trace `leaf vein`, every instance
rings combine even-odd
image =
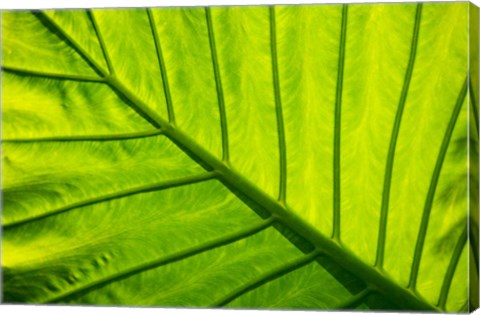
[[[377,246],[377,252],[375,265],[378,269],[383,267],[385,243],[386,243],[386,235],[388,215],[392,176],[393,171],[396,146],[399,134],[404,109],[414,68],[419,35],[422,7],[422,3],[417,4],[411,44],[410,55],[404,81],[392,131],[386,165],[382,198],[381,210]]]
[[[270,32],[271,54],[272,67],[273,85],[274,95],[275,99],[276,117],[278,137],[280,177],[279,182],[279,194],[278,198],[279,202],[285,204],[286,202],[287,178],[287,163],[286,148],[285,131],[281,97],[279,73],[276,31],[275,8],[274,6],[270,6],[269,10],[270,16]]]
[[[440,294],[437,306],[444,310],[445,308],[452,281],[462,253],[468,238],[468,228],[466,227],[462,232],[456,244],[444,277]]]
[[[210,250],[236,242],[258,233],[271,226],[274,221],[274,218],[268,218],[255,225],[243,229],[243,230],[232,233],[213,240],[160,258],[146,263],[129,268],[87,284],[83,286],[64,293],[61,295],[43,302],[46,303],[58,302],[80,294],[88,292],[102,287],[111,283],[125,279],[137,274],[143,272],[197,255]]]
[[[33,14],[37,19],[61,39],[63,40],[79,54],[90,66],[90,67],[102,77],[106,77],[108,75],[105,71],[81,46],[77,44],[75,40],[70,36],[50,17],[42,11],[39,11]]]
[[[205,9],[207,25],[211,54],[214,73],[217,92],[217,98],[218,102],[220,119],[222,143],[222,160],[227,163],[229,162],[229,141],[227,120],[224,97],[218,59],[213,26],[213,23],[211,15],[210,8],[206,7]]]
[[[174,110],[172,102],[170,89],[167,72],[161,46],[160,40],[156,26],[155,20],[152,10],[147,8],[147,13],[149,20],[150,26],[154,40],[157,56],[158,61],[162,78],[163,85],[168,114],[169,118],[169,122],[173,125],[177,124],[176,123]]]
[[[333,206],[334,210],[333,217],[333,225],[332,238],[338,242],[340,241],[341,211],[341,165],[340,161],[341,157],[341,107],[342,103],[343,81],[345,57],[348,13],[348,5],[344,4],[342,7],[342,16],[340,38],[339,46],[338,69],[336,89],[335,109],[334,134],[333,177],[334,194],[333,199]]]
[[[108,70],[109,68],[109,72],[112,76],[115,73],[114,70],[110,57],[106,48],[104,39],[101,32],[96,19],[94,15],[93,10],[87,10],[87,12],[88,16],[91,21],[94,30],[100,45],[101,50],[107,64]]]
[[[86,135],[59,136],[51,136],[32,138],[22,138],[6,139],[2,139],[2,142],[12,143],[16,143],[43,142],[52,142],[57,141],[61,142],[80,141],[113,141],[131,139],[135,139],[155,136],[162,135],[163,131],[160,129],[153,130],[149,130],[145,131],[128,133],[116,134],[108,134]]]
[[[104,83],[105,81],[103,77],[97,77],[85,75],[75,74],[65,74],[55,73],[44,71],[39,71],[9,66],[2,66],[3,71],[18,75],[23,76],[39,77],[49,79],[66,80],[86,82],[93,82]]]
[[[423,211],[416,244],[411,270],[408,288],[412,290],[416,290],[416,283],[425,240],[427,232],[430,215],[438,182],[443,164],[456,122],[468,91],[468,76],[464,82],[461,90],[459,94],[443,139],[432,176]]]
[[[216,172],[208,172],[200,174],[169,180],[159,183],[152,184],[131,188],[84,200],[67,205],[60,208],[42,213],[26,218],[10,222],[3,222],[3,227],[5,231],[15,227],[45,219],[63,213],[83,207],[113,200],[143,193],[169,189],[175,187],[193,184],[212,179],[217,176]]]
[[[287,274],[307,265],[315,260],[320,254],[317,250],[311,253],[300,257],[291,262],[276,268],[259,276],[251,281],[230,292],[225,296],[212,305],[216,307],[224,306],[247,293],[264,285]]]
[[[122,97],[126,100],[128,105],[139,115],[154,126],[159,129],[160,125],[147,113],[152,112],[143,106],[138,106],[138,104],[142,104],[142,102],[136,101],[132,101],[132,94],[125,91],[125,89],[118,80],[114,76],[110,76],[86,51],[53,20],[41,11],[34,14],[41,22],[61,39],[65,41],[70,46],[91,66],[94,71],[104,78],[107,84]],[[130,94],[130,97],[126,96]]]
[[[349,310],[353,309],[360,304],[367,297],[374,292],[373,291],[373,290],[368,287],[366,288],[360,292],[350,297],[350,298],[334,307],[331,309],[338,310],[343,310],[341,309]]]

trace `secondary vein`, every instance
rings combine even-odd
[[[101,32],[96,20],[96,19],[92,10],[87,10],[87,13],[92,23],[93,28],[95,32],[100,45],[101,50],[104,57],[106,61],[110,74],[112,75],[114,74],[114,70],[110,57],[106,48],[104,39]]]
[[[238,241],[258,233],[271,226],[274,221],[275,220],[271,217],[256,224],[245,228],[241,230],[221,237],[205,243],[168,255],[152,261],[128,268],[119,272],[94,281],[73,289],[60,295],[42,302],[43,303],[47,303],[58,302],[83,293],[100,288],[110,283],[122,280],[137,274],[143,272],[187,258]]]
[[[144,106],[143,106],[142,102],[137,101],[136,96],[133,101],[131,97],[127,97],[132,95],[132,93],[128,93],[120,82],[116,79],[115,75],[110,76],[108,72],[103,69],[95,60],[92,56],[91,56],[70,36],[52,19],[44,13],[40,11],[34,15],[48,28],[61,39],[63,40],[79,54],[91,67],[96,72],[102,77],[104,78],[106,84],[108,84],[126,103],[130,107],[139,115],[151,124],[156,128],[160,128],[160,126],[156,120],[152,118],[152,111]]]
[[[276,30],[275,10],[275,6],[270,6],[269,10],[270,16],[270,37],[271,49],[272,71],[276,111],[279,152],[279,165],[280,169],[279,190],[279,195],[278,200],[282,203],[286,202],[287,171],[286,150],[286,146],[284,122],[281,97],[278,62]]]
[[[464,82],[459,94],[443,139],[432,176],[424,207],[416,244],[409,282],[408,288],[412,290],[416,290],[416,283],[425,240],[431,211],[438,182],[443,164],[456,122],[468,91],[468,76]]]
[[[212,19],[210,9],[209,7],[206,7],[205,10],[207,26],[208,31],[211,54],[216,86],[219,110],[221,130],[222,140],[222,161],[229,163],[229,142],[227,121],[223,90],[221,77],[218,60]]]
[[[344,4],[342,8],[342,15],[340,39],[339,46],[338,69],[336,88],[334,135],[333,179],[334,192],[333,201],[333,227],[332,238],[339,242],[340,240],[341,213],[340,215],[341,207],[340,203],[341,199],[341,165],[340,161],[341,157],[341,107],[342,103],[343,81],[345,57],[348,13],[348,5]]]
[[[456,244],[444,278],[437,306],[443,310],[445,310],[445,308],[452,281],[460,259],[463,250],[467,242],[468,236],[468,228],[466,227],[462,232]]]
[[[113,141],[131,139],[135,139],[155,136],[162,135],[163,131],[160,129],[155,129],[155,130],[118,134],[107,134],[85,135],[59,136],[52,136],[32,138],[2,139],[2,142],[13,143],[19,143],[26,142],[24,143],[37,142],[54,142],[87,141]]]
[[[272,281],[298,269],[310,263],[316,259],[321,253],[314,251],[313,252],[302,256],[298,258],[293,261],[269,271],[265,273],[260,275],[255,279],[226,294],[225,296],[213,304],[214,307],[218,307],[227,305],[234,300],[251,291]]]
[[[216,172],[207,172],[205,173],[169,180],[163,182],[135,187],[99,196],[80,201],[55,209],[14,221],[9,222],[4,220],[3,224],[3,228],[5,231],[15,227],[17,227],[44,219],[83,207],[113,200],[139,194],[167,189],[197,183],[211,179],[217,176]]]
[[[158,61],[162,78],[163,87],[164,91],[167,108],[169,118],[169,122],[173,125],[177,124],[176,123],[173,105],[171,98],[171,94],[169,85],[167,72],[163,55],[162,51],[161,44],[156,26],[155,20],[152,10],[147,8],[146,10],[149,20],[150,26],[154,40],[157,56]]]
[[[21,68],[10,66],[2,66],[2,70],[6,72],[12,73],[17,75],[26,76],[39,77],[49,79],[66,80],[86,82],[93,82],[104,83],[105,81],[103,77],[98,77],[85,75],[75,74],[65,74],[55,73],[44,71],[39,71]]]
[[[76,43],[74,39],[65,32],[55,21],[42,11],[34,12],[34,16],[49,29],[53,30],[53,33],[60,37],[63,40],[79,54],[90,66],[94,71],[102,77],[106,77],[108,74],[103,68],[103,67],[98,64],[81,46]]]
[[[398,106],[392,131],[386,165],[383,190],[379,228],[377,247],[377,252],[375,265],[378,269],[383,267],[385,243],[386,243],[386,234],[389,206],[389,202],[394,161],[397,141],[404,109],[409,89],[414,66],[418,42],[422,8],[422,3],[417,4],[417,5],[410,52],[410,55]]]

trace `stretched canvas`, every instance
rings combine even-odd
[[[2,302],[8,304],[41,304],[204,308],[427,311],[432,312],[470,312],[478,307],[478,99],[478,8],[467,2],[283,5],[33,10],[2,11],[1,73],[2,153]]]

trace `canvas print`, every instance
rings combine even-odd
[[[210,308],[322,310],[383,310],[443,312],[469,312],[478,307],[478,8],[467,2],[419,3],[385,4],[283,5],[33,10],[2,11],[1,73],[2,151],[2,303],[35,304]]]

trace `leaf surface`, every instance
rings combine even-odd
[[[463,3],[421,4],[329,5],[138,9],[108,9],[3,13],[2,113],[3,117],[3,239],[4,301],[9,302],[114,305],[312,309],[391,309],[455,311],[469,310],[468,293],[468,160],[469,122],[468,45],[468,5]]]

